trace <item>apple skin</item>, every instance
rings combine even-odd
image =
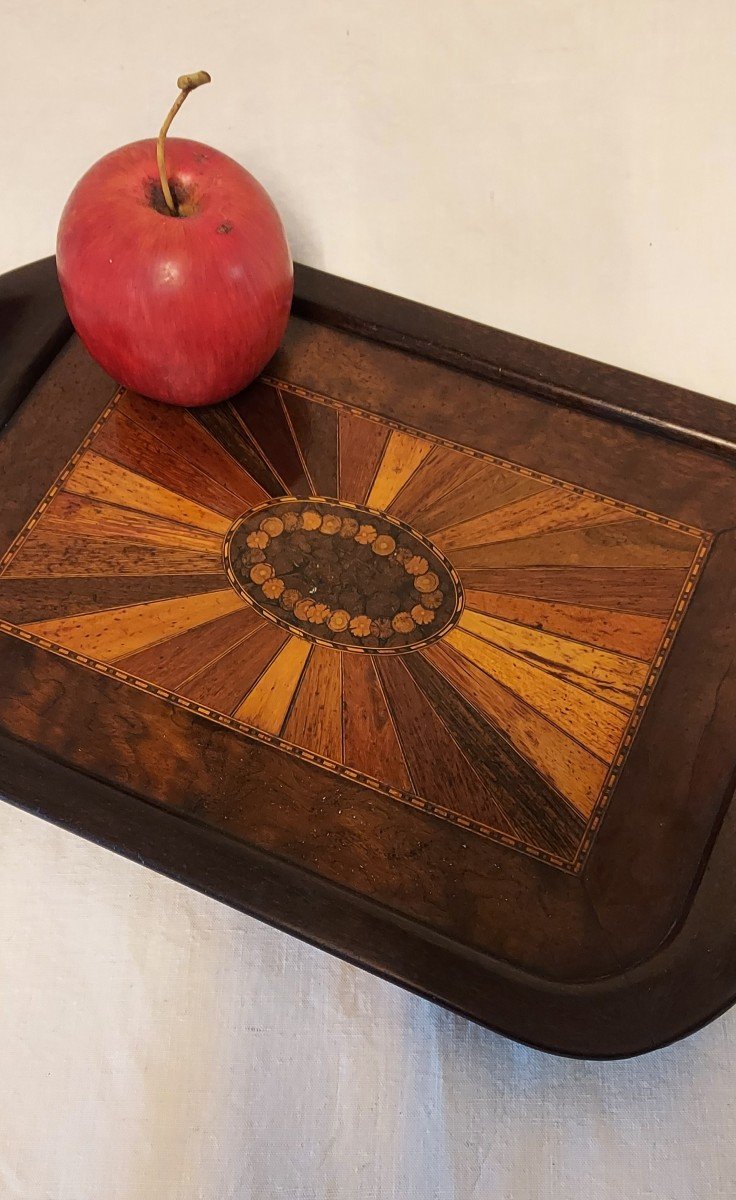
[[[73,324],[90,354],[116,381],[137,392],[170,404],[194,407],[213,403],[236,394],[256,377],[276,351],[286,328],[293,291],[293,265],[281,220],[266,191],[242,166],[218,150],[188,139],[171,138],[166,141],[166,170],[174,196],[189,215],[173,217],[164,204],[157,167],[155,138],[117,148],[92,166],[73,189],[60,220],[57,242],[57,267],[63,296]]]

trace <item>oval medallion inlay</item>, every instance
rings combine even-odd
[[[237,520],[226,535],[224,553],[226,570],[232,586],[262,614],[300,636],[344,650],[374,653],[406,653],[441,637],[457,620],[463,607],[462,587],[450,563],[431,542],[404,523],[365,507],[327,499],[282,497],[259,506]]]

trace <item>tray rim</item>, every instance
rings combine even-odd
[[[736,895],[720,857],[736,842],[736,814],[726,802],[722,822],[716,824],[692,905],[671,935],[650,957],[620,974],[582,984],[551,983],[495,959],[455,948],[451,940],[296,866],[92,776],[0,731],[0,785],[4,799],[193,887],[501,1033],[550,1052],[585,1058],[621,1058],[653,1050],[697,1030],[736,1001],[736,927],[730,931],[714,918]],[[298,265],[293,315],[337,328],[543,399],[730,458],[736,455],[736,406],[490,328]],[[56,283],[54,259],[48,258],[0,277],[0,310],[19,301],[19,312],[0,351],[0,429],[19,407],[72,333]],[[534,1027],[551,1007],[560,1028],[541,1035]],[[716,965],[716,979],[705,979],[696,969],[706,961]],[[701,988],[694,997],[690,985],[676,986],[694,972]],[[707,945],[699,925],[711,912]],[[174,846],[189,860],[185,871],[178,865]],[[464,976],[458,983],[458,955],[462,959]]]

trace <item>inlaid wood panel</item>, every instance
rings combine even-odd
[[[182,694],[193,699],[207,710],[224,714],[235,714],[255,686],[289,639],[285,632],[259,618],[257,623],[252,627],[231,647],[220,653],[188,677],[182,687]]]
[[[240,605],[231,611],[176,634],[169,632],[168,636],[137,651],[125,654],[115,661],[121,669],[139,678],[154,681],[160,686],[179,691],[183,689],[187,681],[201,673],[221,659],[225,659],[242,642],[262,624],[258,615],[250,606]]]
[[[18,624],[55,618],[62,609],[68,615],[81,614],[147,600],[156,600],[222,590],[222,573],[218,570],[212,574],[152,574],[147,576],[125,575],[46,575],[19,579],[8,575],[0,577],[0,608],[5,618]]]
[[[236,408],[230,402],[210,408],[197,409],[192,416],[200,427],[212,435],[231,458],[265,494],[277,496],[289,491],[288,486],[275,472],[267,459],[254,444],[246,426]]]
[[[406,760],[377,670],[375,661],[369,656],[345,655],[342,659],[343,684],[342,711],[344,763],[366,776],[374,773],[377,761],[382,764],[382,776],[401,792],[410,792],[412,787]]]
[[[468,589],[478,591],[504,592],[513,596],[586,606],[607,611],[638,614],[651,617],[668,618],[673,611],[673,598],[678,596],[688,577],[688,572],[680,568],[648,567],[605,568],[577,564],[570,566],[555,566],[516,568],[463,569],[462,578]]]
[[[475,591],[468,589],[465,594],[468,609],[498,617],[519,625],[544,630],[647,661],[653,657],[666,629],[665,619],[567,603],[546,602],[512,594]]]
[[[256,382],[249,390],[246,401],[236,400],[233,406],[248,433],[281,485],[281,493],[307,497],[314,492],[314,485],[306,470],[304,457],[294,436],[293,427],[278,389]]]
[[[300,449],[306,470],[316,495],[334,497],[338,495],[338,461],[339,455],[338,432],[338,414],[335,409],[324,405],[317,405],[287,390],[281,390],[282,399],[288,415],[295,440]]]
[[[167,600],[155,601],[71,617],[66,617],[29,624],[25,627],[36,636],[90,656],[112,662],[142,648],[206,623],[219,616],[230,613],[242,607],[238,597],[228,590]]]
[[[387,509],[400,494],[403,487],[410,481],[432,449],[432,445],[425,439],[394,429],[387,442],[378,469],[367,500],[368,506],[378,509]]]
[[[448,725],[442,719],[439,708],[415,680],[402,657],[394,656],[379,660],[378,670],[402,747],[414,791],[439,806],[453,807],[462,796],[462,813],[504,833],[518,836],[518,832],[497,800],[498,788],[490,785],[472,765],[467,737],[455,741]],[[427,754],[427,746],[432,746],[433,754]]]
[[[700,529],[416,429],[283,381],[264,377],[234,402],[193,413],[163,407],[123,391],[116,396],[0,562],[0,628],[9,634],[149,692],[164,704],[183,705],[234,732],[382,793],[424,815],[572,873],[580,872],[701,572],[712,538]]]
[[[342,672],[342,655],[332,653],[329,647],[315,645],[311,650],[308,662],[299,681],[298,690],[283,728],[285,740],[314,751],[322,756],[335,762],[347,761],[343,758],[343,729],[342,706],[343,689]]]
[[[183,491],[187,499],[211,508],[225,516],[231,518],[241,511],[244,500],[243,496],[231,490],[223,480],[227,476],[218,463],[209,463],[210,439],[198,436],[197,425],[192,428],[191,436],[179,438],[178,449],[173,448],[161,427],[158,415],[146,429],[121,407],[105,421],[95,441],[95,452],[175,492]],[[183,432],[190,434],[188,425]],[[184,413],[181,420],[189,420]]]
[[[338,434],[339,444],[339,497],[343,500],[360,504],[365,503],[391,432],[390,428],[383,423],[362,418],[349,411],[339,410]]]
[[[565,733],[555,721],[544,716],[527,702],[471,661],[445,645],[437,645],[424,658],[442,677],[444,691],[448,685],[475,710],[475,721],[484,718],[493,724],[540,774],[585,817],[590,816],[607,775],[607,763],[590,749]],[[470,723],[457,701],[461,722]],[[416,664],[412,661],[411,668],[416,670]]]
[[[213,509],[195,503],[91,451],[80,462],[67,480],[66,491],[93,500],[110,503],[122,508],[166,518],[195,529],[224,533],[229,527],[229,520]]]

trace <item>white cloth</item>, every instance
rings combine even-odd
[[[732,1200],[736,1189],[736,1012],[675,1047],[624,1063],[587,1063],[558,1059],[513,1044],[155,874],[4,805],[0,810],[0,1195],[3,1200],[622,1200]]]

